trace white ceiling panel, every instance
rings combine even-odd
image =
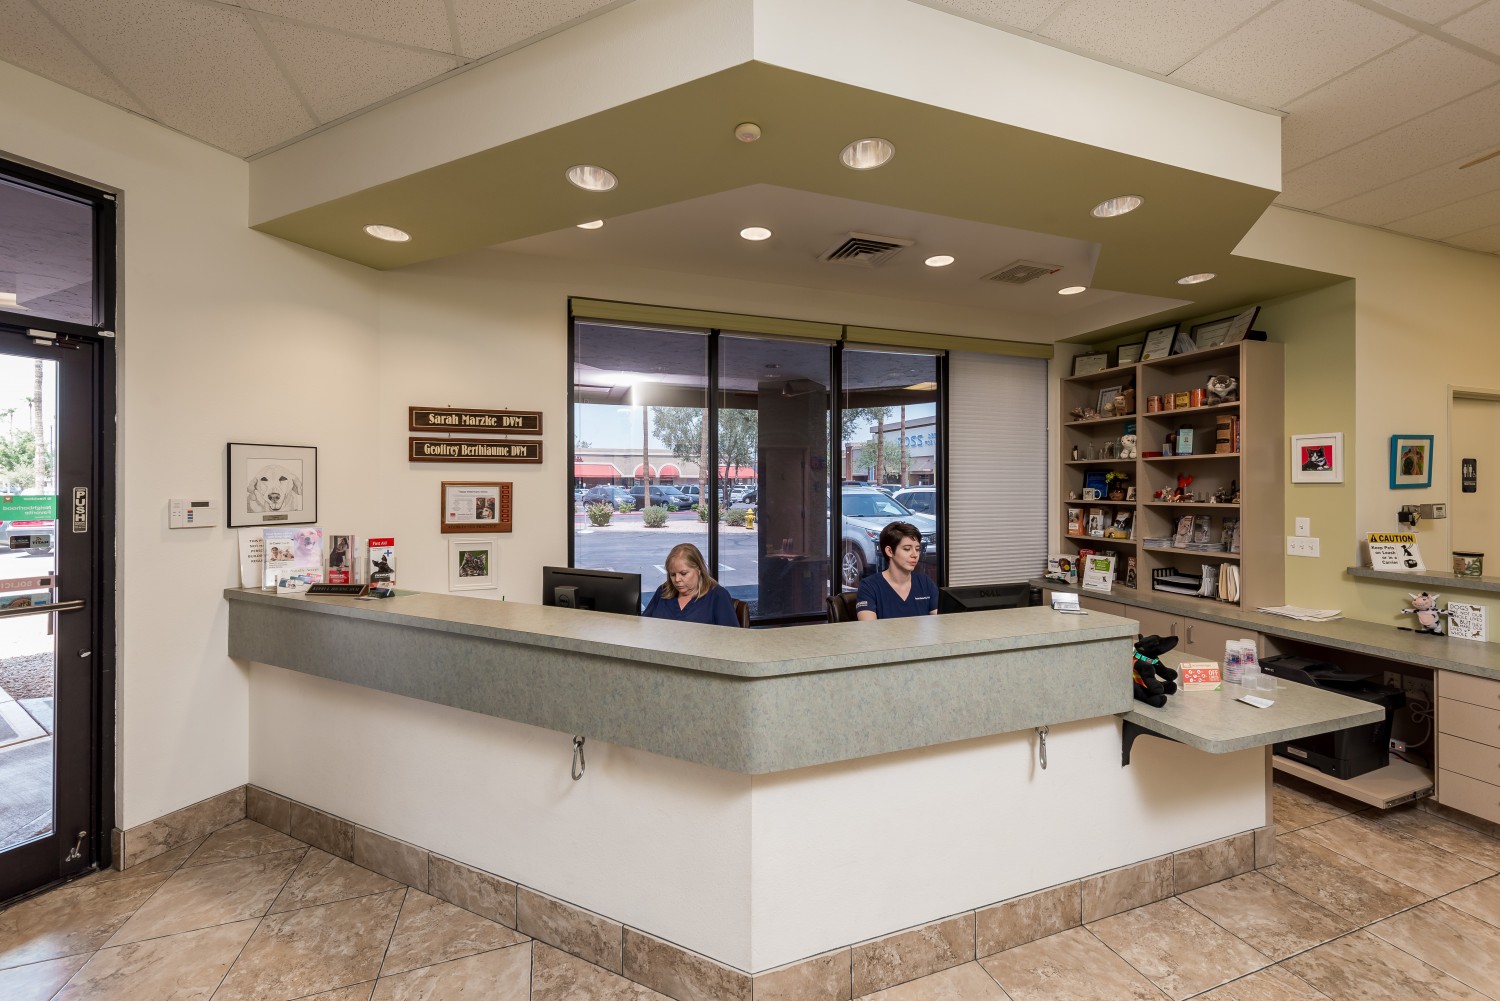
[[[47,8],[72,36],[95,53],[116,78],[156,112],[162,122],[237,155],[246,156],[315,125],[241,11],[178,0],[113,0],[105,5],[91,0],[43,0]]]
[[[449,52],[453,52],[452,33],[444,0],[238,0],[238,5],[308,23],[403,44]]]
[[[1282,203],[1317,211],[1355,195],[1383,186],[1472,153],[1475,157],[1493,147],[1494,137],[1500,134],[1500,84],[1481,91],[1284,175]]]
[[[1443,25],[1444,32],[1483,48],[1490,52],[1500,54],[1500,0],[1490,0],[1467,13]]]
[[[1113,0],[1074,0],[1045,24],[1039,34],[1068,46],[1163,75],[1171,73],[1208,46],[1270,5],[1275,0],[1217,0],[1213,4],[1196,0],[1135,0],[1129,4]]]
[[[1453,238],[1447,242],[1458,246],[1489,253],[1500,253],[1500,225],[1493,225]]]
[[[589,15],[619,4],[620,0],[450,0],[453,6],[458,27],[462,54],[472,58],[482,56],[505,49]]]
[[[1260,105],[1278,108],[1416,34],[1413,29],[1344,0],[1283,0],[1183,65],[1169,79]]]
[[[138,113],[147,113],[82,50],[45,17],[27,0],[0,0],[0,23],[5,27],[0,33],[0,58],[58,83]]]
[[[1432,37],[1424,35],[1381,55],[1285,107],[1288,115],[1283,124],[1283,169],[1291,170],[1476,91],[1500,79],[1500,63],[1489,61]]]
[[[1495,189],[1476,197],[1462,200],[1438,209],[1389,223],[1386,227],[1395,231],[1429,239],[1440,240],[1468,233],[1473,230],[1475,220],[1500,218],[1500,173],[1491,177],[1495,185]]]
[[[1460,169],[1464,163],[1472,161],[1474,157],[1466,155],[1383,187],[1373,189],[1327,206],[1323,212],[1333,217],[1370,225],[1384,226],[1392,222],[1435,210],[1459,201],[1485,194],[1500,187],[1500,173],[1480,168]]]
[[[915,0],[925,5],[979,21],[1009,26],[1028,32],[1036,30],[1048,17],[1066,4],[1069,0]]]
[[[263,26],[285,69],[321,121],[331,121],[392,96],[456,67],[456,57],[396,47],[291,23],[269,20]]]
[[[1379,5],[1410,17],[1432,24],[1439,24],[1483,2],[1483,0],[1379,0]]]

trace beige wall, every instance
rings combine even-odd
[[[1500,473],[1500,398],[1459,397],[1454,400],[1451,412],[1452,453],[1448,481],[1450,514],[1449,533],[1453,549],[1485,553],[1487,574],[1500,576],[1500,519],[1497,515],[1496,493],[1496,475]],[[1478,459],[1477,491],[1466,494],[1461,491],[1460,462],[1465,457]],[[1441,474],[1435,470],[1435,482]]]

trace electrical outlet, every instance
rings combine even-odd
[[[1404,691],[1403,677],[1400,673],[1393,671],[1384,671],[1383,684],[1400,691]]]
[[[1403,690],[1410,696],[1420,696],[1430,703],[1432,698],[1432,680],[1427,677],[1411,675],[1402,675]]]
[[[1309,557],[1320,557],[1320,540],[1316,538],[1289,536],[1287,540],[1287,546],[1286,551],[1288,556]]]
[[[1299,517],[1295,519],[1295,536],[1304,538],[1310,537],[1310,518],[1306,517]]]
[[[1396,738],[1391,738],[1389,741],[1389,750],[1396,752],[1402,752],[1406,751],[1407,747],[1406,743]]]

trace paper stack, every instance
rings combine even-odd
[[[1271,607],[1259,607],[1257,611],[1305,621],[1332,621],[1342,618],[1341,611],[1335,610],[1302,608],[1297,606],[1284,605]]]

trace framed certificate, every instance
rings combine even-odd
[[[444,481],[441,485],[441,530],[442,534],[459,533],[507,533],[512,531],[512,482],[494,482]]]
[[[1171,352],[1172,345],[1179,328],[1178,323],[1147,332],[1140,361],[1148,361],[1168,357]]]

